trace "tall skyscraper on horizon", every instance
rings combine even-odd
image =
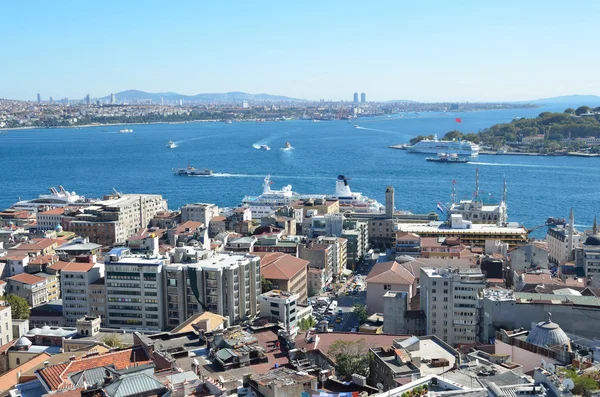
[[[358,104],[359,100],[358,93],[354,93],[353,100],[354,103],[357,104]]]
[[[91,103],[91,99],[89,94],[87,94],[85,98],[85,101],[86,105],[90,105]]]
[[[41,103],[41,96],[39,92],[37,95],[37,102],[40,103]]]
[[[361,103],[366,103],[366,95],[363,91],[363,93],[361,93],[361,100],[360,98]]]
[[[112,104],[116,104],[116,98],[114,94],[112,93],[111,92],[111,96],[110,103]]]
[[[52,104],[53,102],[53,98],[51,95],[49,98],[49,103]]]

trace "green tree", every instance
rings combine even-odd
[[[30,315],[30,309],[27,300],[21,297],[14,295],[8,294],[5,299],[11,308],[11,314],[13,319],[28,319]]]
[[[268,280],[262,276],[261,277],[261,285],[262,293],[264,293],[272,290],[275,289],[275,285],[269,280]]]
[[[335,363],[335,368],[339,375],[343,377],[349,377],[353,374],[359,374],[368,377],[369,373],[370,355],[365,353],[368,352],[368,347],[364,339],[360,339],[360,340],[352,342],[340,340],[335,341],[329,348],[327,354]]]
[[[588,113],[590,111],[590,107],[588,106],[580,106],[575,110],[575,114],[578,116],[582,114]]]
[[[575,385],[572,391],[573,395],[581,395],[585,397],[591,396],[591,391],[597,390],[599,385],[597,381],[588,375],[578,375],[575,370],[562,369],[561,374],[568,378],[572,379]]]
[[[575,114],[575,110],[574,109],[569,107],[570,108],[565,109],[564,113],[569,114]]]
[[[454,130],[446,133],[443,138],[445,140],[461,139],[463,138],[463,134],[460,131]]]
[[[353,305],[353,310],[354,312],[357,316],[359,323],[360,324],[366,323],[368,316],[366,305],[361,304],[357,303]]]
[[[119,348],[123,347],[123,344],[120,338],[115,333],[111,333],[111,334],[104,336],[101,340],[103,343],[112,348]]]
[[[299,321],[299,328],[303,331],[305,331],[312,328],[316,325],[316,320],[312,317],[306,317],[308,318],[304,318]]]

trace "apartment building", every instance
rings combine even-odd
[[[420,306],[427,318],[426,333],[437,336],[449,344],[458,346],[470,344],[479,340],[481,315],[481,302],[483,291],[486,286],[484,274],[478,269],[444,269],[420,268]]]
[[[319,268],[324,270],[326,283],[330,283],[333,281],[334,257],[334,249],[332,245],[315,243],[316,242],[309,242],[306,244],[300,244],[298,247],[298,257],[305,260],[309,261],[309,267],[314,268]]]
[[[58,226],[62,225],[62,220],[65,210],[64,208],[54,208],[49,210],[37,213],[37,229],[42,231],[53,230]]]
[[[347,267],[347,241],[346,239],[333,236],[323,236],[316,239],[319,243],[328,245],[332,246],[333,250],[333,269],[332,267],[333,278],[337,280],[338,277],[343,274]]]
[[[165,299],[162,280],[163,268],[168,262],[168,258],[155,254],[134,255],[128,248],[115,248],[109,252],[105,264],[106,306],[107,304],[106,320],[107,326],[111,328],[121,328],[158,331],[166,328],[166,324],[164,312],[164,305]]]
[[[260,314],[261,317],[269,318],[274,321],[282,323],[287,330],[289,330],[297,325],[297,305],[298,295],[294,293],[278,290],[273,290],[261,294],[259,298]]]
[[[344,220],[342,233],[340,237],[347,239],[347,266],[350,268],[355,269],[357,264],[358,264],[363,260],[365,255],[369,248],[369,231],[367,222],[356,220]]]
[[[205,203],[190,203],[192,204],[187,204],[180,208],[181,214],[181,218],[182,222],[192,221],[196,222],[200,222],[206,227],[208,227],[210,222],[214,217],[219,216],[219,208],[215,204]]]
[[[193,263],[174,263],[165,267],[164,287],[166,292],[167,310],[167,316],[166,323],[168,327],[175,327],[192,315],[206,311],[228,317],[230,324],[237,324],[258,314],[258,296],[261,292],[260,258],[252,255],[229,253],[219,253],[197,261]]]
[[[63,219],[63,228],[80,236],[88,237],[90,241],[105,246],[110,246],[116,243],[122,243],[135,234],[142,228],[147,226],[156,213],[167,211],[167,202],[159,195],[127,194],[117,194],[110,196],[105,196],[104,199],[82,209],[70,211],[66,210]]]
[[[11,307],[7,303],[3,302],[0,305],[0,346],[1,346],[13,340],[13,331],[12,320]]]
[[[271,253],[260,253],[256,254],[260,257],[261,271],[261,276],[272,284],[277,290],[288,291],[297,294],[299,303],[307,303],[308,289],[307,269],[309,262],[291,255],[277,252]]]
[[[94,317],[100,317],[102,326],[107,326],[106,321],[106,290],[105,277],[101,277],[94,281],[89,284],[88,302],[89,308],[89,316]]]
[[[65,320],[65,324],[69,326],[75,326],[78,319],[87,316],[91,314],[91,307],[89,298],[90,292],[90,285],[102,277],[103,269],[103,265],[100,263],[84,262],[86,263],[70,262],[61,270],[60,277],[63,305],[63,315]]]
[[[7,286],[6,290],[8,294],[16,295],[27,300],[29,306],[34,307],[39,306],[48,302],[47,280],[45,278],[26,273],[23,273],[7,278]]]

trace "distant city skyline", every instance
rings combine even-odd
[[[369,101],[410,100],[427,102],[446,101],[516,101],[575,94],[600,94],[600,78],[595,70],[600,61],[600,53],[591,50],[590,43],[597,33],[600,2],[585,0],[570,8],[560,3],[535,0],[527,2],[510,1],[490,4],[468,0],[457,4],[437,1],[427,5],[388,1],[370,5],[363,2],[332,2],[212,4],[183,1],[169,8],[162,2],[106,2],[80,7],[76,2],[70,6],[41,2],[32,7],[20,2],[6,3],[3,8],[3,26],[7,34],[0,40],[5,54],[12,54],[0,64],[0,73],[4,78],[0,88],[0,97],[35,101],[38,92],[42,98],[95,98],[130,89],[187,94],[236,91],[271,94],[311,100],[353,100],[353,92],[367,93]]]

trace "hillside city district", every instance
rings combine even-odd
[[[506,182],[500,203],[485,203],[477,196],[445,206],[431,202],[432,213],[418,214],[395,210],[395,188],[386,186],[384,205],[351,190],[346,177],[337,177],[334,194],[297,195],[289,185],[277,191],[266,177],[260,196],[242,198],[238,207],[222,208],[212,203],[190,203],[171,211],[161,195],[111,193],[94,200],[54,186],[50,193],[18,202],[0,213],[0,287],[5,298],[0,309],[0,388],[4,396],[186,396],[190,395],[309,396],[549,396],[594,395],[600,368],[600,235],[595,221],[592,230],[575,229],[575,212],[564,209],[568,219],[549,219],[544,241],[530,238],[531,231],[507,219]]]

